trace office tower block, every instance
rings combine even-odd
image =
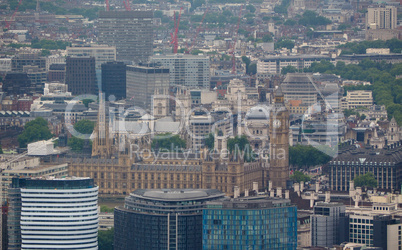
[[[31,83],[31,81],[28,76],[27,73],[19,72],[8,72],[3,82],[3,86],[2,88],[6,95],[32,95],[35,91],[35,85]]]
[[[63,83],[65,82],[66,66],[66,64],[64,63],[62,64],[53,64],[49,66],[48,77],[48,81],[51,82],[55,81]]]
[[[311,242],[312,246],[327,247],[331,247],[336,244],[339,244],[348,240],[348,219],[345,215],[346,206],[340,203],[330,202],[332,203],[318,202],[314,207],[314,213],[311,217]]]
[[[128,102],[140,107],[145,108],[150,108],[152,103],[152,97],[157,89],[168,89],[170,84],[169,75],[169,69],[165,68],[160,65],[154,65],[151,64],[147,65],[143,65],[135,66],[127,65],[127,96]]]
[[[38,93],[42,94],[44,89],[44,85],[47,80],[47,73],[45,69],[40,68],[37,66],[32,66],[26,65],[28,66],[23,66],[23,71],[27,74],[31,81],[31,84],[35,86],[35,92]]]
[[[60,178],[36,179],[14,178],[8,192],[9,209],[8,218],[8,250],[19,249],[23,250],[30,249],[98,249],[97,239],[98,233],[98,187],[95,186],[93,179],[87,178]]]
[[[95,57],[84,56],[74,57],[70,56],[66,58],[66,83],[68,86],[68,91],[74,95],[93,94],[97,94],[98,87],[97,86],[97,82],[95,68]]]
[[[152,24],[153,15],[153,11],[102,11],[99,13],[98,26],[98,43],[116,47],[117,56],[117,60],[140,62],[147,62],[153,51],[153,22]]]
[[[11,65],[12,71],[23,71],[23,66],[28,66],[26,65],[33,66],[37,66],[41,69],[46,69],[46,58],[44,57],[40,57],[39,54],[33,53],[21,53],[23,54],[18,54],[14,56],[11,60]]]
[[[231,200],[209,202],[203,212],[203,249],[266,249],[275,250],[284,249],[295,250],[297,246],[297,207],[292,205],[288,199],[245,197],[244,198]]]
[[[116,47],[114,46],[100,45],[83,45],[79,46],[69,47],[66,48],[67,54],[67,56],[90,56],[95,58],[95,68],[97,69],[101,69],[101,65],[108,62],[116,61]]]
[[[126,64],[122,62],[108,62],[101,65],[102,77],[102,91],[105,95],[106,101],[112,95],[114,95],[116,100],[125,99],[126,97]]]
[[[394,6],[386,6],[382,7],[371,7],[367,9],[366,20],[366,28],[369,29],[395,29],[397,26],[397,8]]]
[[[116,207],[114,217],[114,250],[127,250],[136,249],[140,250],[153,249],[202,249],[202,223],[203,217],[202,210],[205,206],[206,202],[224,198],[224,193],[217,190],[195,189],[138,189],[126,197],[124,207]]]
[[[171,55],[158,55],[152,57],[151,61],[155,63],[161,63],[165,67],[169,69],[170,77],[170,84],[175,85],[185,86],[190,88],[209,89],[210,81],[210,64],[209,57],[202,55],[173,54]]]

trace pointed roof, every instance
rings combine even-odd
[[[284,96],[282,90],[281,85],[279,85],[275,92],[275,97],[283,97]]]

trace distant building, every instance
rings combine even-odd
[[[62,248],[67,249],[97,249],[98,243],[98,187],[94,186],[94,179],[86,178],[33,179],[15,178],[12,181],[11,187],[8,191],[9,210],[8,217],[8,250],[20,249],[24,250],[31,249],[58,249]]]
[[[126,97],[126,64],[122,62],[108,62],[101,65],[102,77],[102,90],[105,94],[106,100],[112,95],[114,95],[116,100],[125,99]]]
[[[48,73],[48,81],[52,82],[55,81],[61,82],[64,83],[65,81],[66,68],[66,64],[65,63],[63,64],[54,64],[50,65]]]
[[[318,202],[314,207],[314,213],[311,217],[311,246],[327,247],[331,247],[334,245],[339,244],[343,242],[348,241],[348,219],[345,213],[346,206],[342,204],[338,203],[330,202],[332,203]]]
[[[366,20],[366,29],[396,29],[397,27],[397,9],[395,6],[391,6],[387,5],[388,6],[380,7],[370,7],[367,9]]]
[[[145,189],[137,189],[126,198],[124,207],[116,207],[114,214],[114,249],[118,250],[145,249],[202,249],[203,219],[203,210],[206,206],[206,202],[224,198],[224,193],[217,190],[197,189],[157,189],[153,190]]]
[[[189,125],[190,123],[189,129],[191,134],[190,138],[191,142],[191,148],[194,150],[201,150],[205,145],[205,138],[209,135],[207,134],[212,133],[216,132],[212,130],[214,123],[215,125],[215,119],[210,115],[204,114],[201,114],[197,115],[191,115],[189,118]]]
[[[84,45],[82,46],[66,47],[67,56],[90,56],[95,58],[95,68],[97,69],[101,69],[101,65],[108,62],[116,61],[116,47],[112,46],[100,45]]]
[[[161,63],[165,67],[169,69],[170,79],[170,83],[174,85],[178,85],[183,86],[190,88],[209,89],[210,85],[210,62],[209,57],[202,55],[172,54],[174,55],[157,55],[152,57],[151,61],[155,63]]]
[[[3,81],[2,91],[6,93],[6,95],[31,95],[35,93],[35,85],[33,84],[32,83],[30,78],[29,78],[27,73],[19,72],[8,72],[5,77]]]
[[[319,55],[299,55],[295,56],[277,56],[264,58],[259,60],[257,64],[257,72],[259,75],[264,74],[280,74],[282,69],[287,66],[291,66],[295,67],[298,71],[302,71],[304,67],[305,68],[310,67],[313,62],[319,62],[322,60],[326,60],[335,63],[335,59],[327,56]]]
[[[12,71],[23,71],[23,66],[28,66],[26,65],[33,66],[38,66],[38,68],[42,69],[46,69],[46,58],[44,57],[39,56],[39,54],[31,53],[21,53],[23,54],[18,54],[14,56],[11,60],[11,67]]]
[[[129,65],[127,67],[127,86],[126,84],[127,92],[127,96],[128,102],[140,107],[145,108],[150,108],[152,103],[152,97],[157,89],[168,89],[170,85],[169,69],[160,65],[153,64],[145,65],[146,64],[137,66]]]
[[[95,69],[95,57],[84,56],[74,57],[69,56],[66,60],[66,83],[68,86],[68,91],[72,93],[72,95],[97,94],[97,81]]]
[[[47,80],[47,73],[45,69],[42,69],[37,66],[30,66],[26,65],[28,66],[23,66],[23,71],[26,72],[31,81],[31,84],[35,85],[35,92],[40,94],[43,93],[44,85]]]
[[[291,205],[290,200],[271,198],[249,198],[245,197],[241,199],[208,202],[206,207],[203,212],[203,249],[266,249],[275,250],[284,249],[295,250],[297,246],[297,206]]]
[[[295,101],[297,100],[302,102],[299,105],[304,105],[309,107],[313,105],[317,104],[319,94],[317,85],[313,79],[311,74],[297,73],[288,73],[285,78],[281,85],[282,91],[286,102]]]
[[[400,240],[402,237],[402,224],[390,224],[392,225],[387,225],[387,248],[388,250],[395,249],[402,249],[402,241]]]
[[[370,90],[355,90],[351,91],[347,91],[347,96],[341,99],[341,108],[342,110],[347,109],[352,109],[364,107],[365,108],[371,108],[373,104],[373,100],[372,91]]]
[[[133,61],[137,63],[142,62],[146,63],[153,52],[153,26],[152,22],[153,16],[153,11],[102,11],[99,13],[98,24],[98,33],[99,31],[98,41],[100,44],[104,44],[116,47],[117,56],[117,60],[122,61]]]

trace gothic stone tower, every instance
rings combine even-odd
[[[103,93],[99,93],[99,102],[98,119],[97,124],[95,128],[95,137],[93,142],[92,155],[93,156],[99,156],[103,158],[109,158],[111,155],[111,141],[109,135],[109,123],[106,122],[106,115],[105,108],[104,97]]]
[[[270,144],[270,158],[269,177],[272,182],[274,188],[279,187],[286,188],[286,182],[289,178],[289,112],[286,108],[284,102],[284,96],[282,92],[280,85],[274,95],[274,102],[273,107],[270,112],[269,128]]]

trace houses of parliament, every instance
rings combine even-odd
[[[218,153],[225,141],[218,141],[215,137],[215,150],[202,149],[194,153],[180,152],[165,152],[162,157],[152,153],[150,140],[145,138],[130,138],[127,134],[121,133],[110,137],[107,127],[104,101],[101,93],[99,100],[99,106],[98,121],[95,128],[92,150],[92,157],[72,157],[69,161],[69,176],[86,177],[92,178],[99,187],[99,193],[105,195],[126,195],[137,189],[157,189],[172,188],[217,189],[233,197],[235,188],[243,193],[253,189],[253,183],[257,182],[260,189],[268,187],[268,182],[272,179],[273,188],[279,187],[286,188],[286,182],[289,178],[289,159],[288,155],[289,139],[289,112],[285,109],[283,95],[279,88],[276,92],[273,107],[270,112],[269,131],[269,142],[271,146],[270,160],[265,160],[258,158],[253,161],[247,162],[244,158],[231,154],[224,158]],[[139,156],[133,152],[131,143],[145,149],[149,153]],[[272,149],[277,150],[283,148],[282,157],[273,157],[275,153]]]

